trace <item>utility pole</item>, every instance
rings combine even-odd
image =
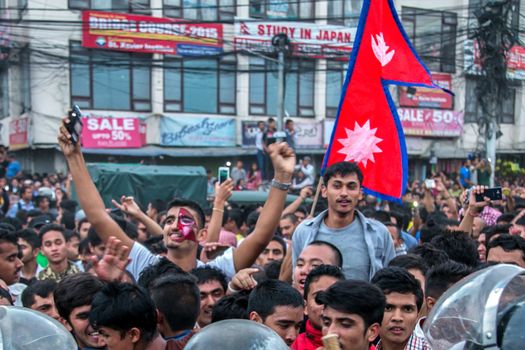
[[[478,25],[472,38],[476,40],[479,48],[481,67],[483,78],[478,81],[476,88],[477,99],[483,114],[478,120],[480,134],[484,134],[486,138],[485,144],[486,154],[491,169],[490,186],[494,187],[494,180],[496,160],[496,140],[502,134],[499,130],[499,122],[501,118],[503,101],[508,97],[509,91],[507,76],[507,53],[517,41],[515,34],[508,24],[512,5],[510,0],[491,0],[482,2],[481,7],[474,12]]]
[[[287,35],[283,33],[275,35],[272,39],[272,45],[274,46],[278,56],[278,98],[277,121],[277,132],[275,136],[276,138],[285,139],[286,135],[284,132],[284,125],[285,103],[285,55],[290,51],[291,47],[290,41]]]

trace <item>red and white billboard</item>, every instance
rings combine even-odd
[[[454,96],[442,90],[419,87],[414,87],[398,86],[399,98],[399,107],[416,107],[427,108],[450,109],[454,109]],[[440,73],[432,73],[433,81],[439,86],[446,89],[451,90],[452,84],[452,77],[450,74]]]
[[[223,25],[216,23],[197,23],[167,18],[161,18],[149,16],[96,11],[83,11],[82,15],[83,23],[83,36],[82,43],[83,47],[134,52],[169,54],[187,56],[215,55],[223,51]]]
[[[9,150],[16,150],[23,149],[29,147],[29,119],[26,115],[16,119],[11,120],[9,124]]]
[[[302,56],[316,58],[336,58],[349,59],[349,58],[357,28],[351,28],[342,26],[326,25],[321,25],[313,23],[301,22],[284,22],[280,21],[266,22],[246,20],[239,20],[235,21],[234,43],[235,50],[245,50],[270,53],[275,50],[271,42],[272,38],[276,35],[281,33],[286,34],[289,39],[292,46],[294,56]]]
[[[410,108],[398,108],[398,112],[403,128],[404,134],[408,136],[450,137],[460,137],[463,131],[464,116],[463,112],[445,110]]]
[[[81,119],[83,123],[82,136],[82,143],[84,148],[139,148],[143,146],[145,141],[145,125],[141,124],[141,120],[138,118],[124,117],[120,118],[114,117],[85,117]]]

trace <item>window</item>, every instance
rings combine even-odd
[[[221,59],[182,59],[166,56],[164,60],[164,111],[169,112],[203,113],[218,114],[236,114],[236,61],[225,57]]]
[[[457,21],[457,14],[452,12],[438,11],[423,9],[404,7],[402,9],[402,16],[403,24],[409,38],[422,59],[431,71],[451,73],[455,73],[456,49]]]
[[[129,1],[125,0],[68,0],[70,9],[80,9],[84,10],[87,9],[104,11],[125,12],[147,14],[151,14],[150,4],[150,0],[133,0]]]
[[[0,118],[4,118],[9,116],[9,95],[8,74],[8,68],[7,61],[2,62],[0,59]]]
[[[265,19],[279,19],[277,18],[285,19],[315,19],[315,0],[304,0],[300,1],[294,0],[249,0],[250,7],[249,9],[250,17]]]
[[[477,123],[483,112],[481,106],[478,101],[475,89],[477,84],[477,79],[471,78],[467,78],[466,81],[465,119],[465,123]],[[516,89],[511,87],[509,95],[503,102],[500,123],[505,124],[514,124]]]
[[[328,3],[328,24],[335,24],[344,25],[350,27],[357,27],[362,6],[363,0],[329,0]]]
[[[347,64],[340,61],[333,61],[327,60],[326,83],[326,118],[335,118],[338,110],[340,100],[341,92],[344,82]]]
[[[182,18],[190,20],[215,21],[233,21],[236,14],[236,0],[163,0],[163,6],[164,16],[175,18]]]
[[[314,117],[314,101],[315,61],[311,60],[288,60],[285,72],[285,115],[303,117]],[[276,115],[278,106],[278,68],[277,63],[259,58],[250,58],[250,86],[249,90],[250,110],[250,114],[257,115]]]
[[[151,55],[123,53],[110,51],[84,49],[77,43],[71,43],[70,48],[71,61],[70,66],[71,97],[72,103],[77,104],[82,108],[92,109],[151,111]]]

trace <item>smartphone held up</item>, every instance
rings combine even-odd
[[[218,170],[218,178],[219,184],[221,184],[227,180],[230,176],[230,171],[229,167],[219,167]]]
[[[72,109],[68,112],[68,116],[69,122],[65,126],[67,130],[71,136],[71,140],[73,144],[77,144],[80,140],[83,125],[81,119],[82,115],[80,109],[77,105],[74,105]]]

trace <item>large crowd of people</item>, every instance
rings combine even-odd
[[[428,181],[411,183],[401,202],[383,201],[363,193],[364,174],[355,163],[341,162],[328,167],[322,176],[321,194],[316,204],[306,200],[313,197],[313,169],[308,156],[297,162],[293,147],[282,141],[265,144],[260,161],[266,172],[257,175],[257,164],[247,174],[240,161],[231,172],[231,179],[213,185],[214,196],[208,209],[189,198],[174,198],[169,202],[155,200],[149,203],[137,203],[132,192],[115,199],[113,208],[106,208],[87,170],[80,144],[73,144],[64,124],[59,131],[59,143],[69,168],[69,175],[25,175],[20,171],[7,175],[9,164],[4,148],[0,151],[2,178],[1,196],[3,217],[0,221],[0,305],[21,305],[57,319],[74,336],[79,349],[183,349],[190,339],[208,325],[228,319],[243,319],[262,324],[273,330],[293,350],[321,349],[323,335],[334,334],[341,350],[423,350],[432,348],[422,329],[427,316],[442,296],[452,285],[475,272],[495,264],[512,264],[525,268],[525,188],[501,180],[503,200],[494,201],[485,196],[484,175],[478,177],[476,185],[466,173],[456,178],[443,173],[436,174]],[[263,205],[240,205],[228,199],[243,179],[266,179],[267,171],[272,174],[267,198]],[[294,202],[284,205],[287,193],[297,187],[300,194]],[[73,184],[76,190],[76,200],[70,199]],[[308,181],[305,186],[294,187],[298,182]]]

